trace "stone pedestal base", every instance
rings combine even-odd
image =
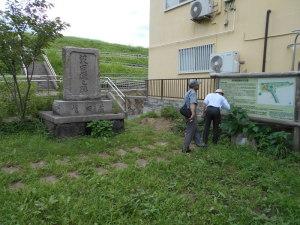
[[[95,120],[109,120],[113,122],[113,131],[117,133],[124,130],[124,121],[125,115],[121,113],[122,114],[102,114],[104,115],[99,114],[80,116],[62,116],[54,115],[52,111],[45,112],[40,112],[41,117],[44,121],[50,133],[56,137],[60,138],[73,137],[83,135],[89,135],[91,131],[87,126],[88,123]]]
[[[91,115],[96,114],[111,113],[112,111],[112,101],[110,100],[96,100],[76,101],[71,101],[55,100],[53,104],[53,112],[55,115],[66,116],[70,116]]]

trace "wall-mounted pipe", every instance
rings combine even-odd
[[[269,27],[269,23],[271,11],[270,8],[268,11],[267,9],[266,20],[265,33],[264,44],[263,57],[262,72],[265,72],[266,68],[266,57],[267,53],[268,37]]]
[[[300,31],[299,30],[297,34],[296,32],[296,36],[294,40],[293,49],[293,57],[292,62],[291,71],[294,71],[295,69],[296,54],[297,44],[297,40],[300,35]]]

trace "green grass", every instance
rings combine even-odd
[[[114,64],[100,63],[100,73],[103,74],[107,73],[110,74],[122,74],[124,78],[125,77],[127,76],[130,77],[141,77],[139,76],[145,77],[145,74],[147,74],[147,68],[135,68],[129,67],[122,65],[118,64]]]
[[[0,169],[8,165],[18,167],[19,171],[9,174],[0,170],[0,224],[164,224],[300,224],[300,218],[300,178],[300,161],[297,155],[281,160],[276,160],[245,147],[233,147],[225,141],[216,146],[211,145],[208,149],[195,149],[191,155],[180,154],[180,149],[182,142],[180,135],[169,132],[158,132],[149,127],[139,124],[140,119],[126,122],[126,131],[112,139],[84,137],[60,140],[49,137],[40,132],[32,133],[22,133],[0,136]],[[39,181],[45,175],[54,175],[59,179],[54,185]],[[26,186],[16,191],[10,190],[10,185],[17,181],[21,182]],[[40,169],[32,169],[30,163],[42,160],[46,166]],[[117,162],[127,163],[128,168],[123,170],[114,169],[112,164]],[[109,174],[100,176],[95,172],[95,168],[100,166],[108,170]],[[136,167],[137,159],[145,159],[150,163],[144,168]],[[81,178],[72,179],[66,174],[71,171],[77,171]],[[55,162],[68,157],[69,163],[61,166]],[[118,156],[117,151],[122,149],[128,152],[125,156]],[[101,152],[109,153],[109,158],[98,157]],[[136,147],[142,149],[140,153],[130,151]],[[158,156],[166,161],[157,162]]]
[[[136,64],[141,65],[147,67],[148,65],[148,59],[146,58],[133,58],[117,57],[104,57],[101,59],[100,57],[100,61],[101,61],[109,63],[119,63],[132,64]]]
[[[63,47],[68,46],[78,47],[85,48],[94,48],[99,49],[100,55],[100,63],[104,65],[100,65],[100,71],[104,74],[109,73],[124,74],[130,76],[141,76],[146,77],[148,73],[147,69],[148,63],[148,59],[146,58],[115,57],[117,56],[112,57],[108,55],[101,55],[101,52],[120,53],[137,54],[144,55],[148,55],[148,49],[141,47],[135,47],[117,44],[113,44],[101,41],[87,39],[74,37],[64,37],[55,41],[46,51],[48,57],[53,67],[57,74],[61,75],[63,74],[62,55],[61,51]],[[123,64],[134,64],[143,65],[147,68],[128,68]],[[108,61],[111,64],[103,64]]]

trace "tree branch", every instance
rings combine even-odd
[[[27,86],[26,93],[24,99],[24,109],[23,113],[22,118],[25,118],[27,107],[28,100],[31,87],[31,83],[33,75],[35,64],[34,60],[33,59],[32,65],[32,69],[30,74],[30,78],[29,75],[29,73],[27,72],[26,76],[27,82]],[[28,71],[28,70],[27,66],[26,69],[27,67],[26,71]]]
[[[15,88],[17,95],[17,97],[16,97],[19,101],[19,112],[21,116],[21,119],[24,119],[23,114],[24,116],[23,110],[24,112],[24,108],[22,95],[21,93],[19,84],[17,78],[17,73],[14,66],[13,67],[13,75],[12,73]]]

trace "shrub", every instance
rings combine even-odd
[[[10,116],[14,116],[13,112],[15,111],[15,106],[13,102],[8,89],[4,84],[5,83],[0,82],[0,106],[1,104],[0,111],[0,121],[2,121],[2,119],[8,117],[10,114]]]
[[[38,119],[32,119],[30,120],[19,120],[11,122],[4,122],[0,123],[0,134],[5,135],[15,134],[18,133],[22,132],[35,133],[46,133],[46,129],[42,121]]]
[[[91,129],[91,135],[94,137],[111,137],[113,134],[113,125],[112,121],[103,120],[99,120],[97,121],[93,121],[89,123],[88,123],[87,127]]]
[[[34,83],[29,94],[29,101],[27,107],[27,114],[31,117],[38,117],[39,111],[47,111],[52,109],[52,104],[54,100],[59,98],[59,96],[42,96],[36,95],[36,86]],[[0,106],[1,104],[0,113],[0,120],[1,122],[4,118],[13,117],[14,117],[18,115],[18,110],[11,96],[11,94],[7,88],[3,83],[0,83]],[[22,83],[20,86],[20,91],[23,93],[26,89]]]
[[[180,118],[182,117],[180,113],[179,114],[179,110],[174,107],[170,106],[166,107],[165,107],[161,109],[161,116],[167,119],[175,120]]]
[[[2,118],[17,116],[19,112],[13,97],[12,98],[12,94],[5,83],[1,81],[0,86],[0,106],[1,104],[0,113],[0,118],[4,119]],[[27,85],[24,81],[23,83],[20,83],[20,92],[21,94],[25,94],[27,87]],[[29,98],[33,98],[33,97],[35,90],[35,86],[34,84],[30,90],[28,99]],[[30,106],[27,106],[27,110],[29,107]]]
[[[247,130],[251,127],[252,127],[253,122],[251,122],[245,110],[242,109],[237,107],[232,107],[232,109],[230,113],[224,118],[226,118],[221,125],[222,130],[227,134],[230,136],[232,136],[241,133],[247,133]]]
[[[261,151],[267,152],[269,154],[274,155],[278,158],[282,158],[286,157],[289,152],[291,151],[292,145],[292,136],[290,133],[283,131],[275,131],[270,128],[269,126],[253,124],[247,128],[247,134],[251,137],[256,141],[257,149]]]
[[[28,110],[28,114],[32,116],[33,117],[38,117],[40,111],[51,111],[52,109],[52,105],[54,100],[59,98],[56,96],[38,96],[34,94],[34,95],[31,96],[29,103]]]
[[[263,151],[280,158],[286,157],[288,153],[291,149],[291,134],[287,132],[283,131],[274,131],[271,127],[263,125],[259,125],[251,121],[247,114],[245,110],[241,109],[242,108],[233,107],[232,111],[226,116],[224,121],[221,125],[222,130],[225,134],[229,136],[233,136],[237,134],[242,133],[251,138],[255,140],[258,151]]]

